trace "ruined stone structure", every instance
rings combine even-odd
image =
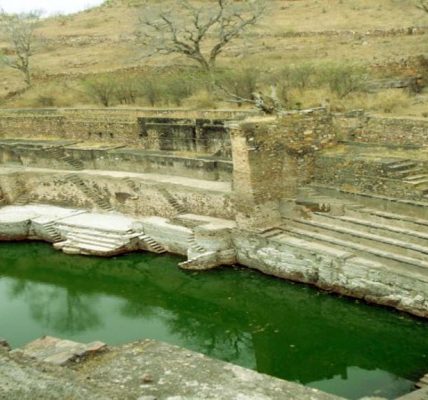
[[[333,115],[322,109],[289,113],[277,118],[265,117],[249,112],[212,111],[202,113],[160,110],[70,110],[0,110],[0,125],[0,238],[4,240],[44,239],[66,253],[108,256],[130,251],[171,252],[188,256],[181,266],[188,269],[205,269],[238,263],[278,277],[308,283],[325,289],[400,309],[422,317],[428,317],[428,184],[427,121],[423,119],[393,119],[354,113],[350,115]]]

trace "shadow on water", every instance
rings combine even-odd
[[[54,251],[49,245],[36,243],[0,244],[0,334],[16,347],[45,334],[83,341],[100,340],[116,344],[147,337],[166,341],[275,376],[299,382],[350,398],[358,398],[365,395],[377,395],[393,398],[412,389],[413,382],[428,372],[428,323],[383,308],[369,306],[350,299],[339,298],[303,285],[289,283],[248,270],[228,268],[200,273],[183,272],[176,267],[181,258],[140,253],[110,259],[70,256]]]

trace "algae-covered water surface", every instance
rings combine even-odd
[[[354,300],[336,297],[309,287],[272,278],[250,270],[228,268],[198,273],[181,271],[176,267],[181,258],[140,253],[109,259],[63,255],[42,243],[2,243],[0,247],[0,333],[14,348],[46,334],[83,342],[101,340],[110,344],[119,344],[143,338],[157,339],[198,351],[207,355],[353,399],[369,394],[393,398],[412,390],[415,381],[428,372],[428,323],[387,309],[366,305]]]

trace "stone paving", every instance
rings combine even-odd
[[[53,338],[44,338],[26,346],[20,351],[0,350],[0,400],[28,400],[41,399],[54,400],[75,399],[96,400],[100,399],[123,400],[273,400],[338,400],[342,398],[294,383],[278,379],[218,360],[211,359],[201,354],[167,344],[151,340],[131,343],[94,354],[90,357],[76,359],[75,352],[84,349],[94,352],[94,348],[105,350],[102,344],[86,345]],[[69,357],[66,367],[58,367],[58,359],[51,356],[56,353],[63,360]]]

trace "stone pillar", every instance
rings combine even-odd
[[[244,123],[229,126],[231,136],[233,163],[233,194],[236,212],[236,221],[239,228],[248,229],[266,229],[281,224],[280,203],[283,198],[295,198],[297,187],[297,170],[295,161],[292,156],[288,155],[285,146],[281,140],[276,124],[276,119],[268,118]]]

